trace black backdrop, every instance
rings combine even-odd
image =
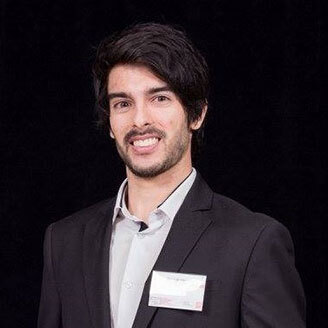
[[[97,43],[109,33],[134,22],[155,21],[182,25],[207,58],[211,71],[212,86],[206,133],[206,142],[201,159],[195,165],[215,190],[240,202],[253,210],[264,212],[278,219],[289,228],[294,240],[296,251],[296,264],[300,272],[307,296],[308,314],[308,327],[326,327],[325,308],[327,304],[327,268],[324,257],[327,196],[324,192],[327,161],[325,146],[326,127],[323,115],[328,102],[324,90],[328,67],[324,61],[326,41],[323,1],[256,0],[188,1],[93,1],[31,0],[27,1],[1,0],[1,115],[0,143],[1,149],[0,193],[1,233],[0,247],[1,257],[1,327],[35,327],[41,280],[43,232],[48,224],[97,201],[115,194],[124,174],[124,169],[109,138],[98,132],[94,124],[91,68]]]

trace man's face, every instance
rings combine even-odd
[[[191,133],[187,123],[186,113],[179,99],[166,83],[154,75],[147,67],[140,65],[120,65],[115,66],[110,72],[108,79],[108,88],[111,135],[115,140],[118,151],[129,170],[136,175],[142,177],[154,177],[168,170],[176,165],[187,165],[191,163]]]

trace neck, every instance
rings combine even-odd
[[[177,165],[165,172],[153,178],[142,178],[135,175],[129,170],[127,168],[128,186],[128,202],[127,202],[130,213],[134,215],[146,223],[148,222],[148,218],[150,213],[169,196],[176,187],[189,175],[192,169],[191,160],[189,165]]]

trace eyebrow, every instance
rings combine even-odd
[[[109,93],[107,96],[109,101],[115,98],[127,98],[129,97],[127,93],[123,92],[118,92],[116,93]]]
[[[166,84],[166,86],[154,88],[149,88],[151,89],[147,90],[147,94],[154,94],[158,92],[160,92],[167,91],[172,92],[172,89],[168,86]]]
[[[167,91],[172,92],[172,89],[168,86],[164,86],[162,87],[157,87],[151,88],[146,91],[146,93],[150,95],[160,92]],[[127,93],[123,92],[116,92],[112,93],[109,93],[107,96],[109,101],[115,98],[132,98]]]

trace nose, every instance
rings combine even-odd
[[[143,101],[141,102],[136,104],[135,107],[134,117],[133,119],[134,127],[141,128],[145,126],[153,124],[152,123],[152,121],[150,109],[147,105],[145,101]]]

